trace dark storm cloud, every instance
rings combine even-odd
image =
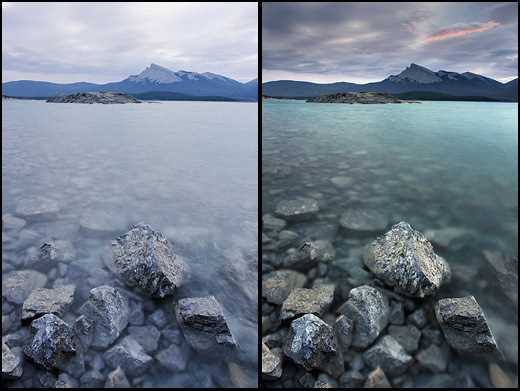
[[[262,3],[262,30],[263,38],[262,59],[264,79],[269,80],[284,78],[320,81],[336,81],[340,80],[364,82],[381,80],[391,74],[397,73],[413,62],[438,70],[442,69],[460,72],[469,71],[504,80],[517,76],[517,3],[361,3]]]

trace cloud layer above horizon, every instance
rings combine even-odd
[[[258,77],[258,3],[150,3],[2,3],[2,81],[26,79],[60,82],[86,81],[99,83],[122,80],[129,75],[139,73],[152,62],[174,70],[217,73],[242,81],[248,81]]]
[[[429,2],[405,3],[262,3],[262,71],[263,81],[286,79],[322,82],[346,81],[362,83],[382,80],[392,74],[397,74],[411,63],[417,63],[436,71],[473,72],[502,81],[508,81],[518,76],[518,4],[513,2],[505,3],[433,3]]]

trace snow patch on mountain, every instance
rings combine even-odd
[[[161,66],[154,64],[152,64],[139,74],[130,76],[129,79],[131,81],[138,82],[142,82],[146,80],[150,82],[161,83],[172,83],[182,81],[182,78],[178,76],[175,72]]]
[[[399,74],[397,75],[392,75],[387,79],[394,82],[415,82],[425,84],[441,82],[442,80],[436,73],[424,67],[412,63],[412,64]]]

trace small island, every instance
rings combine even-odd
[[[402,100],[388,93],[366,92],[358,92],[354,93],[339,93],[323,95],[309,98],[305,102],[318,103],[345,103],[352,104],[354,103],[369,104],[404,103],[420,103],[418,102],[408,101]]]
[[[95,103],[108,104],[141,103],[139,100],[132,96],[124,93],[116,92],[80,92],[80,93],[51,97],[46,100],[46,102],[53,103],[76,103],[93,104]]]

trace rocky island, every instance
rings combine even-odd
[[[354,103],[369,104],[404,103],[418,103],[420,102],[404,101],[388,93],[366,92],[358,92],[354,93],[339,93],[323,95],[307,99],[306,102],[315,103],[345,103],[352,104]]]
[[[55,103],[80,103],[91,104],[95,103],[108,104],[141,103],[139,100],[127,94],[118,92],[82,92],[66,95],[57,96],[49,98],[46,102]]]

